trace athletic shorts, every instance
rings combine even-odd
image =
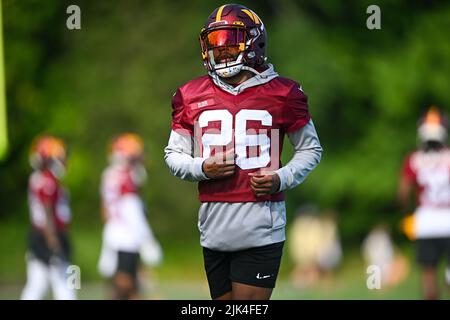
[[[40,231],[34,228],[32,228],[29,233],[28,238],[28,250],[32,257],[39,260],[47,265],[50,263],[50,259],[53,257],[54,253],[50,249],[47,244],[44,234]],[[71,255],[71,249],[68,236],[65,232],[57,231],[56,235],[60,244],[61,250],[59,254],[59,258],[65,261],[70,261]]]
[[[450,237],[446,238],[438,238],[420,239],[416,240],[417,258],[417,262],[423,267],[437,267],[437,266],[444,255],[446,258],[448,263],[450,263]]]
[[[116,253],[118,254],[117,271],[118,272],[123,272],[129,275],[133,278],[136,278],[137,276],[138,267],[139,263],[139,254],[135,252],[131,252],[119,251]]]
[[[217,298],[232,290],[232,282],[235,282],[258,287],[269,288],[274,288],[278,274],[283,248],[284,242],[282,242],[259,247],[251,248],[239,251],[229,252],[224,252],[203,248],[204,263],[212,299]]]

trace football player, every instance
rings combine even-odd
[[[110,165],[106,168],[102,176],[101,187],[102,209],[102,216],[105,223],[103,235],[103,245],[98,267],[101,274],[107,278],[112,277],[113,290],[112,299],[138,299],[138,275],[140,259],[152,266],[160,262],[162,253],[159,243],[155,238],[146,218],[144,204],[139,194],[139,190],[146,180],[147,174],[143,163],[144,147],[142,139],[138,135],[131,133],[124,133],[115,138],[110,146],[109,159]]]
[[[418,131],[418,137],[420,145],[419,149],[411,153],[405,160],[399,186],[399,199],[404,211],[408,209],[410,195],[414,192],[417,197],[417,206],[415,210],[410,228],[412,237],[416,239],[417,260],[422,269],[422,282],[423,298],[428,299],[435,299],[439,297],[437,283],[437,267],[440,260],[445,255],[450,262],[450,151],[446,145],[447,135],[447,125],[445,119],[436,107],[432,107],[419,122]]]
[[[261,19],[255,12],[241,5],[230,4],[221,6],[213,11],[200,33],[201,54],[208,74],[190,81],[178,88],[173,97],[172,129],[165,153],[165,160],[171,172],[176,176],[189,181],[198,181],[200,205],[198,225],[201,237],[200,242],[203,249],[204,263],[212,299],[269,299],[276,282],[285,239],[286,212],[283,191],[294,187],[301,183],[320,161],[322,149],[308,110],[307,98],[299,83],[279,76],[267,61],[266,53],[267,43],[266,29]],[[281,167],[280,156],[285,134],[295,148],[295,154],[287,166]]]
[[[27,258],[27,282],[21,294],[21,300],[33,300],[45,298],[50,283],[52,288],[54,299],[63,300],[76,299],[75,291],[68,286],[66,280],[66,274],[70,259],[70,246],[67,231],[71,216],[68,200],[67,192],[61,185],[60,180],[65,171],[66,149],[61,139],[47,135],[36,139],[31,148],[30,157],[30,163],[33,170],[29,180],[28,191],[29,208],[32,227],[29,234]]]

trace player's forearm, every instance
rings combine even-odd
[[[408,181],[408,179],[404,177],[402,177],[400,181],[398,193],[397,198],[398,196],[398,202],[403,213],[406,213],[410,208],[409,200],[409,196],[412,190],[412,183]]]
[[[303,182],[312,170],[319,164],[323,150],[321,146],[315,129],[311,120],[305,127],[295,132],[288,135],[290,141],[294,147],[295,153],[292,159],[283,167],[276,171],[280,178],[280,191],[281,191],[293,188]]]
[[[106,206],[104,201],[102,201],[101,206],[101,218],[103,223],[106,223],[109,217],[107,206]]]
[[[167,147],[165,149],[165,161],[172,174],[184,180],[191,181],[199,181],[207,179],[207,178],[202,169],[202,166],[204,159],[199,157],[192,157],[192,142],[190,137],[181,135],[172,130]]]
[[[59,241],[57,237],[56,231],[56,227],[52,216],[52,210],[49,206],[45,206],[46,221],[44,229],[43,228],[44,237],[46,241],[49,248],[54,251],[59,251],[60,247]]]

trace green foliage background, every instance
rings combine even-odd
[[[106,149],[111,137],[123,131],[135,131],[145,138],[149,180],[144,192],[153,229],[162,242],[174,245],[197,240],[198,232],[196,226],[198,204],[196,186],[171,176],[163,161],[163,151],[170,131],[172,94],[177,87],[190,79],[204,74],[197,37],[207,15],[223,3],[216,1],[115,1],[3,0],[5,52],[10,152],[0,164],[0,224],[24,226],[28,223],[26,189],[29,172],[28,152],[32,137],[45,131],[60,136],[68,143],[70,155],[65,183],[71,191],[75,233],[79,230],[98,240],[90,250],[98,250],[100,230],[98,186],[101,172],[106,164]],[[450,27],[450,3],[446,1],[380,1],[382,30],[366,29],[366,9],[373,1],[287,1],[257,1],[241,1],[258,13],[265,23],[269,38],[269,60],[280,74],[300,82],[309,97],[310,109],[325,151],[322,162],[303,185],[288,193],[288,219],[298,206],[308,203],[336,210],[344,243],[357,245],[369,228],[380,221],[387,221],[394,229],[401,215],[395,204],[396,185],[403,157],[416,146],[416,120],[431,103],[445,110],[450,109],[450,43],[447,38]],[[75,3],[81,7],[82,30],[69,31],[66,27],[66,7]],[[291,151],[286,147],[284,162],[290,158]],[[23,233],[15,234],[17,241],[23,241]]]

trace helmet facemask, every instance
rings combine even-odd
[[[30,153],[29,160],[31,167],[35,170],[42,170],[47,169],[51,171],[56,177],[61,178],[65,174],[66,148],[62,140],[58,138],[51,136],[41,136],[34,141]]]
[[[237,74],[242,70],[248,55],[252,53],[251,48],[256,37],[249,36],[247,28],[238,25],[234,26],[224,25],[226,26],[215,27],[209,28],[203,31],[200,36],[200,41],[205,65],[208,71],[216,73],[219,77],[228,78]],[[257,36],[258,31],[256,28],[251,30]]]
[[[447,132],[446,128],[442,125],[434,124],[424,124],[419,127],[418,132],[419,138],[423,144],[424,143],[430,141],[435,141],[444,144],[447,138]]]
[[[64,159],[58,158],[51,158],[53,159],[49,159],[48,164],[47,163],[48,168],[53,174],[55,176],[60,179],[64,177],[66,173],[66,168]]]

